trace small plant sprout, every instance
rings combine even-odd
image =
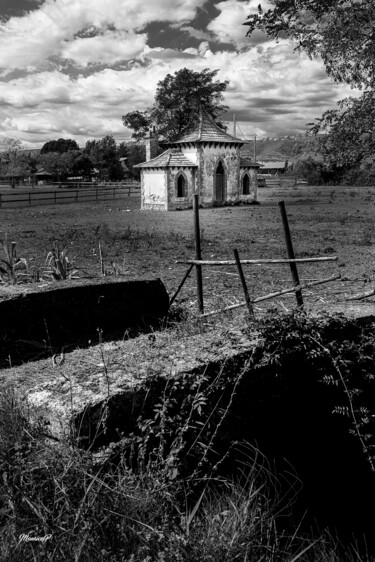
[[[8,242],[6,237],[1,243],[3,247],[5,258],[0,259],[0,282],[6,284],[16,284],[21,283],[26,280],[24,279],[29,277],[28,266],[26,259],[17,257],[16,242]]]
[[[61,250],[59,247],[57,240],[56,242],[55,240],[53,249],[48,253],[46,258],[47,276],[55,280],[59,280],[74,279],[78,278],[77,274],[78,270],[73,268],[73,261],[68,256],[66,246]]]

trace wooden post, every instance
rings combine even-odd
[[[234,249],[234,255],[238,270],[245,297],[245,299],[249,313],[251,317],[254,317],[254,312],[247,286],[243,271],[239,257],[239,255],[237,249]]]
[[[56,205],[57,201],[57,192],[55,189],[54,196],[54,202]]]
[[[2,194],[0,194],[0,209],[2,206]]]
[[[29,206],[31,206],[31,192],[30,191],[28,192]]]
[[[178,295],[187,279],[189,276],[194,266],[194,264],[191,264],[185,274],[176,291],[170,300],[169,305],[170,307]]]
[[[194,194],[193,205],[194,221],[195,243],[195,250],[196,260],[202,260],[201,253],[200,226],[199,223],[199,201],[198,194]],[[197,292],[198,300],[198,305],[201,315],[204,311],[203,294],[202,265],[196,265]]]
[[[295,260],[295,256],[287,217],[284,200],[278,203],[280,209],[284,232],[287,251],[289,259]],[[300,284],[297,266],[296,263],[291,262],[290,267],[292,275],[294,285],[299,286]],[[297,306],[303,307],[303,301],[302,292],[299,288],[296,293]]]

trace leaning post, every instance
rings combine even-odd
[[[286,245],[288,256],[290,260],[295,260],[295,256],[293,247],[292,242],[286,210],[284,201],[280,201],[278,204],[280,209],[283,226]],[[296,262],[290,262],[290,267],[292,275],[294,285],[299,286],[300,284],[297,266]],[[299,289],[295,291],[297,303],[298,307],[303,307],[303,302],[302,291]]]
[[[202,258],[201,251],[200,224],[199,223],[199,199],[198,194],[194,194],[193,203],[194,224],[195,242],[195,257],[199,262]],[[202,265],[196,265],[197,292],[198,300],[198,307],[201,314],[204,312],[203,293]]]

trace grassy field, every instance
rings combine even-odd
[[[225,385],[218,376],[216,383],[220,395],[229,387],[228,402],[221,406],[213,394],[212,403],[206,397],[214,386],[208,378],[208,390],[193,378],[182,394],[188,418],[165,415],[175,402],[171,390],[165,386],[153,420],[140,420],[141,442],[137,440],[139,471],[128,470],[126,442],[123,450],[109,448],[102,457],[78,448],[74,440],[50,440],[42,418],[32,423],[10,384],[0,394],[0,468],[2,475],[0,490],[0,558],[3,562],[80,560],[86,562],[145,562],[241,560],[273,562],[294,561],[313,562],[374,561],[373,557],[360,554],[356,544],[341,547],[327,529],[302,534],[300,518],[288,528],[285,515],[299,490],[298,477],[284,483],[291,490],[284,496],[270,465],[258,450],[246,450],[240,465],[245,482],[209,478],[201,495],[196,470],[212,451],[216,460],[216,448],[211,446],[237,392],[237,382],[244,373],[237,373],[230,388],[224,368]],[[296,257],[337,256],[339,261],[299,266],[300,281],[312,281],[340,273],[342,279],[304,291],[306,304],[326,308],[331,303],[344,303],[347,296],[374,288],[375,266],[375,188],[327,187],[305,187],[259,190],[259,205],[201,209],[202,252],[205,259],[232,259],[235,247],[242,258],[287,258],[278,201],[285,200]],[[123,275],[127,278],[161,278],[172,296],[188,267],[175,262],[194,258],[193,211],[165,212],[140,211],[140,198],[130,197],[122,200],[0,210],[0,239],[16,242],[18,256],[27,260],[30,271],[43,273],[47,254],[56,242],[66,249],[81,277],[101,276],[100,247],[107,275]],[[243,300],[242,288],[235,266],[203,268],[205,311]],[[244,269],[251,296],[255,298],[292,285],[289,265],[252,265]],[[163,458],[166,418],[181,438],[180,453],[188,451],[196,462],[186,478],[171,469],[180,468],[178,452]],[[343,503],[348,502],[349,487],[357,498],[359,484],[344,462],[338,469],[322,464],[321,481],[325,484],[328,468],[335,482],[345,466]],[[191,314],[197,314],[195,275],[190,276],[177,301]],[[291,431],[279,430],[284,436],[295,435],[297,455],[303,442],[309,449],[309,439],[295,432],[300,415],[293,416],[293,408],[282,404],[282,419],[290,412]],[[296,307],[294,294],[256,306],[257,316],[272,305],[282,312]],[[200,322],[181,323],[162,334],[180,346],[180,336],[192,328],[200,330]],[[367,339],[346,364],[361,369],[371,352]],[[265,358],[273,356],[281,334],[294,332],[279,319],[278,337],[270,332]],[[206,344],[223,345],[212,329],[220,319],[216,316],[203,332]],[[144,452],[156,436],[162,446],[143,469]],[[103,362],[95,366],[108,375],[111,357],[100,356]],[[69,357],[66,366],[80,374],[81,362]],[[323,410],[320,400],[311,400],[313,418]],[[305,413],[308,401],[292,400],[288,391],[285,396]],[[143,336],[152,356],[156,337]],[[58,377],[59,367],[48,358],[49,371]],[[246,311],[242,308],[231,317],[240,324]],[[192,427],[198,435],[192,446],[186,436]],[[297,343],[303,347],[310,335],[309,327]],[[25,364],[25,375],[35,380],[31,364]],[[246,397],[244,412],[254,412]],[[45,542],[32,542],[31,537],[44,537]],[[285,352],[289,358],[291,341],[287,341]],[[317,454],[322,456],[321,441],[317,442]],[[122,353],[127,370],[130,358]],[[327,436],[328,450],[335,448]],[[293,374],[286,361],[285,373]],[[34,369],[41,376],[40,367],[35,362]],[[210,421],[213,410],[218,417]],[[138,340],[129,340],[137,348]],[[255,407],[258,395],[253,393]]]
[[[304,295],[307,305],[324,305],[329,302],[345,302],[345,297],[366,290],[373,285],[375,270],[375,188],[327,187],[302,186],[294,188],[261,189],[259,193],[260,205],[203,209],[199,212],[202,237],[202,253],[204,259],[233,259],[233,248],[238,249],[241,258],[287,258],[278,201],[285,200],[296,257],[337,256],[339,261],[299,266],[300,281],[309,282],[340,273],[342,278],[335,282],[305,290]],[[188,267],[175,261],[194,258],[193,211],[157,212],[140,211],[140,198],[132,197],[112,202],[96,202],[29,208],[0,210],[0,236],[16,241],[18,256],[24,257],[35,270],[43,268],[46,256],[55,240],[66,247],[81,276],[100,276],[99,247],[100,242],[107,274],[119,273],[130,278],[161,278],[172,296]],[[218,306],[233,304],[243,299],[241,286],[236,269],[236,267],[207,267],[203,269],[205,310],[209,311]],[[288,265],[255,265],[246,267],[245,274],[251,294],[256,297],[291,286],[291,275]],[[196,299],[195,277],[193,273],[179,296],[186,304],[193,307]],[[295,307],[294,295],[287,295],[282,298],[260,305],[255,309],[260,311],[272,303],[283,310]]]

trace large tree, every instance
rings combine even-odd
[[[25,148],[19,140],[9,137],[4,137],[0,142],[0,172],[4,177],[8,177],[11,183],[12,188],[14,188],[17,180],[28,175],[28,166],[29,164]]]
[[[61,153],[56,152],[49,152],[40,155],[39,162],[45,172],[47,172],[53,176],[56,177],[58,182],[65,180],[67,176],[72,174],[75,157],[77,153],[76,151],[70,151]]]
[[[221,82],[215,79],[218,70],[205,69],[199,73],[185,68],[178,71],[173,75],[169,74],[157,84],[154,106],[144,111],[133,111],[123,116],[123,122],[125,126],[133,130],[133,138],[140,141],[150,127],[155,127],[159,134],[163,135],[168,140],[174,140],[194,126],[198,117],[200,107],[203,107],[215,120],[229,108],[223,104],[224,99],[223,92],[227,89],[228,81]]]
[[[119,159],[119,151],[113,136],[109,135],[97,140],[88,141],[84,150],[84,154],[88,156],[92,162],[94,167],[99,169],[100,179],[108,181],[115,180],[119,180],[123,178],[123,171]]]
[[[41,154],[50,153],[48,152],[60,153],[60,154],[74,150],[74,151],[78,151],[79,149],[77,142],[71,139],[67,139],[59,138],[61,139],[49,141],[44,144],[41,150]]]
[[[311,57],[321,56],[327,72],[336,82],[344,82],[363,91],[360,97],[351,97],[339,102],[338,107],[325,113],[312,128],[313,133],[325,132],[324,136],[318,137],[318,142],[325,158],[328,162],[343,166],[357,164],[369,154],[374,153],[375,147],[375,4],[373,0],[272,0],[272,7],[264,11],[259,5],[258,13],[250,15],[246,23],[249,27],[248,36],[256,29],[262,29],[269,37],[276,38],[288,36],[293,38],[296,50],[304,51]]]

